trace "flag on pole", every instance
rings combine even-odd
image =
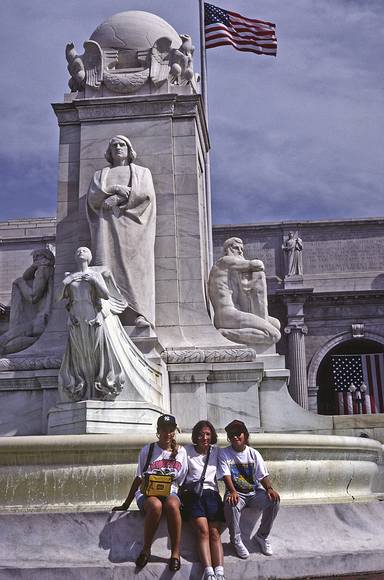
[[[212,48],[224,45],[232,45],[236,50],[276,56],[277,50],[277,41],[276,37],[275,24],[266,21],[246,18],[237,13],[223,9],[204,2],[205,48]]]

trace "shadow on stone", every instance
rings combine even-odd
[[[140,551],[140,547],[139,542],[136,538],[132,538],[132,529],[137,529],[140,515],[124,512],[113,512],[108,515],[105,525],[99,536],[99,547],[105,550],[109,550],[108,558],[111,563],[134,562]],[[143,539],[139,536],[141,541]]]

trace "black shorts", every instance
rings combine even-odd
[[[223,502],[219,493],[216,491],[208,489],[204,489],[201,497],[198,496],[192,493],[183,494],[182,498],[182,516],[184,520],[194,519],[200,517],[205,517],[209,521],[216,521],[221,522],[225,521],[223,509]]]

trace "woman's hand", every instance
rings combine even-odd
[[[124,503],[122,505],[113,507],[112,510],[113,512],[118,511],[127,511],[129,507],[130,506]]]
[[[280,500],[280,498],[279,493],[272,488],[271,487],[266,489],[267,494],[270,500],[274,502],[274,503],[278,503]]]
[[[228,492],[225,497],[225,501],[234,506],[237,505],[237,504],[239,500],[239,496],[236,490],[231,490],[233,491]]]

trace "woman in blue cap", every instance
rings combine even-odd
[[[142,550],[136,560],[136,565],[142,569],[149,561],[153,539],[159,524],[163,512],[166,516],[171,546],[171,557],[169,561],[169,569],[174,572],[180,569],[180,551],[181,529],[180,501],[177,494],[179,486],[185,478],[188,466],[185,448],[177,444],[175,436],[177,428],[176,420],[174,416],[166,414],[159,417],[157,423],[157,432],[158,442],[143,446],[139,455],[136,476],[126,499],[121,506],[113,508],[113,510],[127,510],[134,498],[140,510],[144,515],[144,542]]]

